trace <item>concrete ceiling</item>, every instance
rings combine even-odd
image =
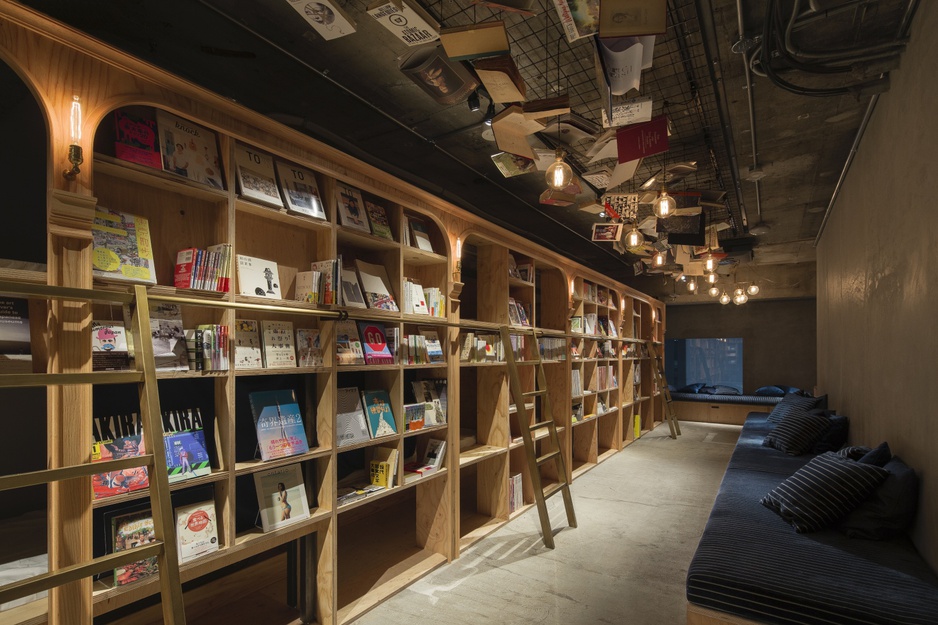
[[[634,277],[635,256],[614,251],[610,244],[589,242],[591,227],[600,217],[574,209],[540,205],[538,199],[545,186],[541,172],[504,179],[490,159],[497,149],[482,121],[487,102],[475,113],[464,103],[440,106],[398,70],[398,61],[409,49],[364,12],[364,0],[339,1],[356,23],[356,33],[325,42],[286,0],[147,0],[104,1],[29,0],[24,4],[341,149],[561,253],[675,304],[708,301],[706,293],[691,296],[672,279],[682,268],[669,263],[667,273]],[[654,114],[667,113],[673,126],[667,162],[696,161],[698,169],[671,189],[725,191],[725,202],[706,209],[708,222],[727,224],[718,241],[730,254],[720,267],[721,285],[757,280],[762,286],[760,297],[801,297],[814,295],[814,242],[872,93],[885,90],[885,84],[855,86],[884,76],[899,63],[896,54],[855,64],[852,57],[833,65],[847,65],[847,71],[816,73],[821,59],[810,58],[797,71],[776,52],[768,56],[782,80],[807,88],[845,92],[828,97],[797,95],[772,84],[756,63],[747,85],[744,56],[733,51],[734,45],[759,56],[767,2],[750,0],[668,0],[668,31],[656,39],[653,68],[642,72],[642,89],[627,96],[653,96]],[[527,86],[528,100],[567,94],[579,122],[593,132],[602,131],[591,39],[566,42],[551,0],[534,0],[533,16],[495,10],[466,0],[417,0],[446,27],[500,19],[506,23],[514,59]],[[801,16],[791,42],[805,55],[895,41],[916,0],[777,0],[777,15],[782,31],[797,4]],[[646,158],[633,178],[615,190],[629,192],[662,168],[663,156]],[[592,167],[585,155],[591,140],[568,147],[568,160],[579,173]],[[539,133],[531,144],[551,148],[557,140]],[[604,192],[583,184],[582,203]],[[748,230],[761,222],[771,229],[755,237]],[[639,218],[651,213],[650,206],[641,206]]]

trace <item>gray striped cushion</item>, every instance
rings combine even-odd
[[[806,397],[796,394],[790,393],[785,395],[768,416],[768,421],[774,423],[778,423],[795,408],[808,411],[816,407],[817,402],[817,398],[811,397]]]
[[[875,490],[887,477],[888,471],[876,466],[858,463],[842,457],[833,452],[827,452],[816,457],[764,497],[760,503],[778,514],[786,521],[793,525],[798,533],[803,533],[820,530],[833,524],[855,508]]]
[[[795,408],[781,420],[775,428],[767,434],[763,441],[763,445],[783,451],[791,455],[801,455],[812,449],[820,438],[830,429],[830,420],[824,416],[812,415],[800,409]]]
[[[849,446],[843,448],[836,452],[839,455],[845,458],[856,461],[871,451],[871,448],[864,446]]]

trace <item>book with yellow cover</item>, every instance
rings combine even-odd
[[[148,220],[146,218],[98,206],[96,210],[92,227],[93,249],[92,261],[93,265],[93,277],[107,281],[136,282],[156,284],[156,273]]]

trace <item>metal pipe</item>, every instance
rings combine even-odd
[[[792,29],[799,13],[801,0],[795,0],[792,13],[784,32],[784,46],[786,51],[793,56],[805,59],[821,60],[825,59],[834,60],[850,60],[853,56],[865,55],[879,51],[892,49],[904,46],[906,42],[900,38],[896,41],[882,43],[860,48],[837,49],[830,52],[820,52],[808,51],[797,48],[791,38]]]
[[[752,91],[753,85],[750,69],[750,61],[747,52],[743,52],[744,77],[746,81],[747,99],[749,116],[752,157],[752,165],[753,169],[759,168],[758,159],[755,116],[754,111],[754,99]],[[744,24],[742,4],[742,0],[736,0],[737,9],[738,29],[739,40],[744,40]],[[757,223],[762,222],[761,195],[760,183],[757,179],[755,183],[756,209],[758,218]]]

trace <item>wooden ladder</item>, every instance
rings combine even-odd
[[[558,492],[562,493],[568,524],[572,529],[577,526],[568,477],[549,399],[548,386],[536,340],[536,332],[530,329],[522,330],[502,325],[500,332],[508,368],[511,392],[514,400],[541,526],[542,537],[546,548],[554,548],[553,533],[545,500]],[[538,358],[531,360],[517,360],[511,341],[512,335],[530,338]],[[519,373],[519,366],[536,366],[536,390],[528,392],[524,390]],[[543,487],[541,477],[541,466],[554,462],[558,481]],[[541,411],[542,421],[534,423],[527,405],[528,399],[541,399]],[[550,446],[543,455],[537,456],[536,440],[547,440]],[[537,431],[547,430],[547,436],[538,436]]]
[[[16,489],[95,475],[102,473],[146,466],[148,470],[150,503],[153,515],[155,542],[70,565],[0,587],[0,604],[44,591],[153,556],[157,558],[162,599],[163,624],[168,625],[185,625],[185,616],[175,536],[175,525],[171,503],[152,341],[146,287],[135,285],[133,294],[122,292],[99,292],[93,290],[7,282],[0,282],[0,293],[15,296],[76,301],[116,303],[133,306],[132,323],[135,351],[136,371],[9,374],[0,374],[0,387],[38,387],[56,385],[137,383],[139,391],[141,418],[149,453],[139,456],[49,469],[0,477],[0,490]],[[92,493],[88,490],[89,506]]]
[[[649,353],[652,359],[652,370],[657,385],[663,399],[664,415],[670,429],[670,437],[673,439],[681,434],[680,426],[675,416],[671,395],[665,374],[663,359],[657,348],[657,344],[652,340],[647,340],[646,345]]]

